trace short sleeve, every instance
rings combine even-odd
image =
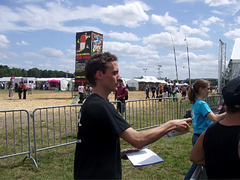
[[[209,113],[212,112],[211,108],[209,106],[206,102],[202,101],[201,111],[203,116],[205,116]]]

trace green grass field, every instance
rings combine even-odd
[[[191,164],[189,160],[189,156],[191,149],[191,137],[192,133],[188,133],[183,135],[175,137],[167,138],[163,138],[152,144],[149,148],[161,157],[165,161],[161,163],[143,167],[134,168],[128,160],[122,160],[123,179],[183,179]],[[73,179],[73,164],[74,162],[75,144],[66,146],[38,152],[38,168],[35,167],[33,162],[28,157],[23,163],[24,155],[9,158],[0,160],[0,175],[1,179]],[[122,149],[131,147],[130,145],[123,141],[121,141]]]

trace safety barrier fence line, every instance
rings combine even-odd
[[[36,162],[38,163],[37,152],[58,147],[76,143],[77,129],[78,115],[82,104],[78,105],[54,106],[50,107],[38,108],[33,111],[33,129],[35,157]],[[39,138],[36,137],[41,137]]]
[[[27,154],[23,160],[24,162],[29,157],[37,168],[37,164],[34,158],[32,157],[31,152],[31,145],[30,124],[30,116],[28,111],[23,109],[19,109],[17,110],[0,110],[0,122],[1,126],[0,127],[1,129],[0,134],[1,138],[5,139],[5,145],[6,151],[5,155],[0,155],[0,159],[3,159],[7,158],[21,155],[25,155]],[[27,132],[24,132],[25,128],[23,128],[24,123],[27,123]],[[27,133],[27,138],[22,134]],[[27,145],[27,149],[24,148],[25,145]],[[20,136],[17,136],[18,133],[20,133]],[[10,118],[11,121],[9,121],[9,116]],[[17,131],[20,129],[20,132]],[[3,138],[4,136],[5,134],[5,138]],[[26,139],[25,141],[24,136]],[[4,126],[1,125],[4,124]],[[11,131],[12,128],[12,133]]]
[[[181,104],[173,98],[154,98],[152,99],[134,100],[130,100],[126,101],[125,106],[126,107],[122,114],[125,118],[132,126],[134,129],[139,130],[146,129],[158,126],[164,123],[170,119],[175,119],[179,118],[181,113],[178,112],[180,108],[179,107]]]
[[[2,155],[0,153],[0,159],[11,157],[19,155],[28,154],[24,159],[28,158],[32,159],[37,168],[37,161],[38,163],[37,152],[68,145],[76,143],[77,135],[79,114],[82,104],[76,105],[55,106],[35,109],[32,114],[32,134],[30,131],[30,117],[27,110],[16,110],[0,111],[0,120],[1,136],[5,135],[5,146],[6,154]],[[122,115],[133,128],[137,130],[141,130],[158,126],[166,122],[171,119],[183,118],[187,109],[190,109],[191,105],[187,98],[177,101],[173,98],[153,98],[155,99],[129,100],[122,106]],[[212,96],[205,100],[210,104],[210,107],[214,107],[221,102],[221,96]],[[119,101],[112,101],[112,102],[115,107]],[[32,151],[35,154],[35,160],[31,155]],[[27,130],[27,143],[24,138],[26,133]],[[8,146],[12,141],[13,146]],[[28,145],[28,150],[23,149]],[[16,145],[16,142],[20,142],[20,145]],[[15,113],[19,111],[19,115]],[[27,121],[27,129],[25,127]],[[30,146],[33,142],[33,147]],[[31,140],[31,133],[33,137]],[[1,144],[0,145],[0,149],[2,149]],[[6,131],[2,131],[3,128]],[[19,151],[19,146],[21,147]]]

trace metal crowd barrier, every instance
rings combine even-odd
[[[211,95],[204,99],[204,101],[208,103],[211,109],[214,113],[218,113],[218,107],[223,103],[223,99],[221,95]],[[188,98],[189,97],[184,97],[186,98],[181,98],[180,103],[180,107],[179,114],[181,115],[186,113],[186,110],[190,110],[191,109],[191,105],[192,105]]]
[[[179,102],[177,100],[176,102],[174,98],[156,98],[152,99],[132,100],[130,100],[126,101],[125,106],[125,111],[123,114],[126,120],[134,129],[139,130],[155,127],[160,125],[172,119],[177,119],[178,117]]]
[[[24,154],[29,154],[24,159],[28,158],[32,159],[37,168],[37,152],[49,149],[76,143],[77,141],[77,137],[79,113],[81,108],[81,104],[77,105],[55,106],[50,107],[38,108],[34,110],[31,116],[32,118],[32,134],[30,131],[30,116],[27,110],[18,110],[0,111],[0,159],[1,159]],[[169,120],[183,118],[187,110],[191,109],[191,104],[187,97],[179,100],[171,97],[172,98],[160,98],[136,100],[128,100],[122,106],[122,115],[131,126],[136,130],[140,130],[159,126]],[[217,107],[221,102],[221,96],[209,96],[206,100],[209,104],[211,108]],[[116,107],[118,101],[112,101],[111,103]],[[35,160],[32,156],[32,151],[35,155]]]
[[[25,109],[22,109],[18,110],[12,110],[0,111],[0,159],[8,158],[10,157],[22,155],[26,155],[27,154],[23,160],[24,162],[26,158],[30,158],[34,163],[37,168],[37,166],[36,162],[33,157],[32,159],[31,152],[31,146],[30,125],[29,116],[30,118],[28,111],[24,110]]]
[[[35,159],[37,163],[37,152],[53,148],[67,145],[71,144],[76,143],[78,126],[78,117],[81,105],[68,105],[64,106],[54,106],[50,107],[38,108],[33,111],[33,127],[34,145]]]

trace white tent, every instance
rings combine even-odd
[[[1,78],[0,79],[0,83],[1,87],[0,88],[3,88],[4,86],[4,89],[8,89],[9,87],[8,86],[10,82],[11,77],[3,77]]]
[[[235,78],[239,76],[240,76],[240,38],[236,38],[233,48],[232,54],[231,57],[229,64],[230,72],[230,80]]]
[[[125,86],[129,84],[127,82],[131,79],[125,78],[121,78],[123,81],[123,85]]]
[[[148,83],[153,85],[154,83],[154,85],[161,84],[166,84],[168,83],[164,80],[160,80],[153,76],[143,76],[140,78],[134,78],[128,81],[127,80],[128,88],[131,90],[143,90],[141,89],[146,87],[144,86]]]
[[[190,86],[186,83],[181,83],[183,84],[179,83],[176,83],[176,86]]]
[[[67,78],[61,77],[63,78],[36,78],[36,82],[48,82],[50,80],[56,80],[60,81],[60,88],[63,92],[64,91],[68,90],[68,83],[69,85],[69,90],[73,89],[72,88],[72,84],[73,80],[72,78]]]

